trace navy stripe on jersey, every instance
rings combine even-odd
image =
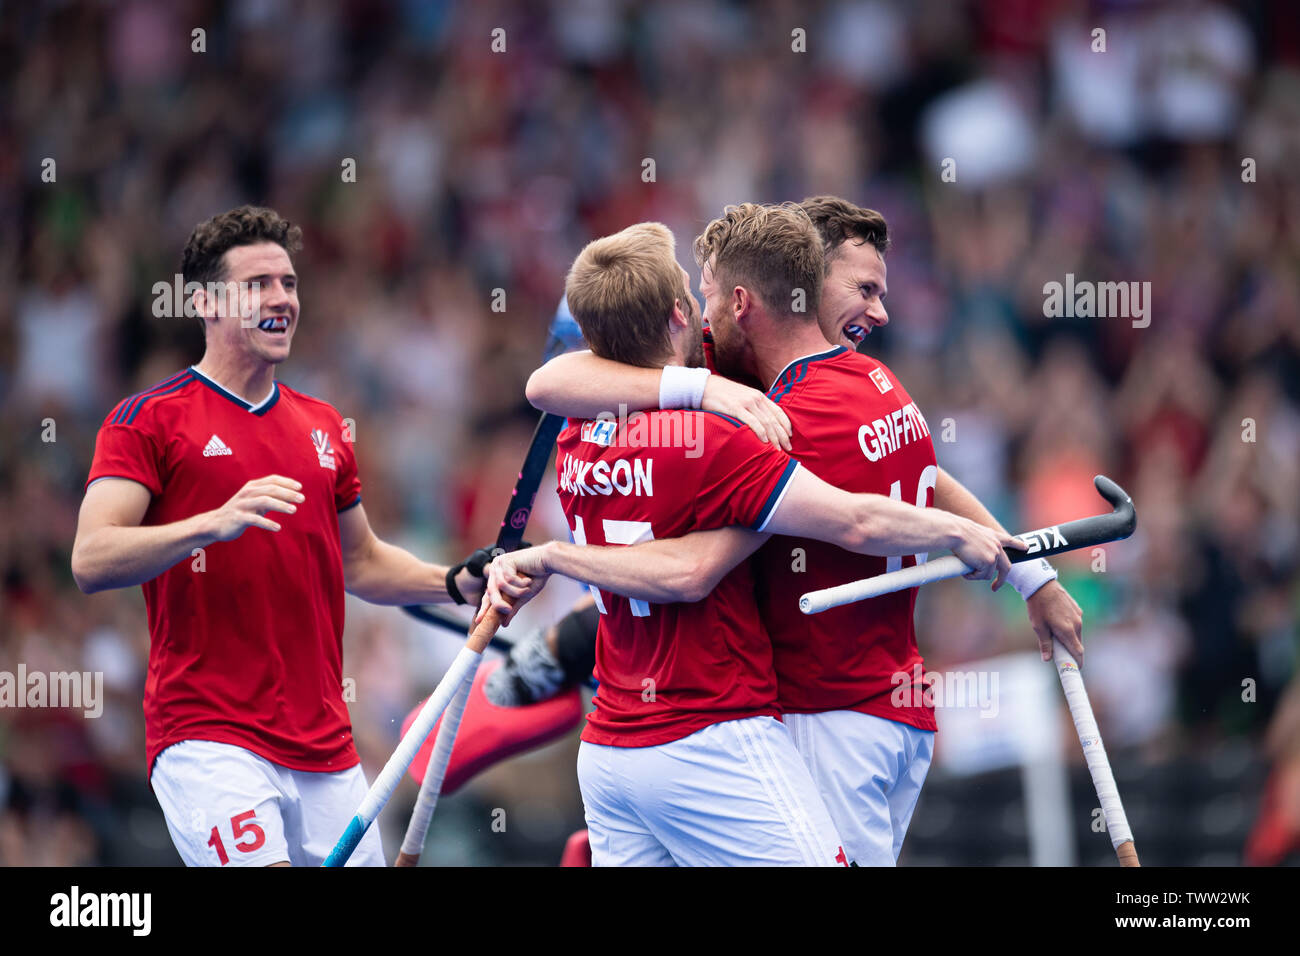
[[[755,523],[751,528],[762,531],[770,519],[771,513],[779,503],[784,494],[787,485],[799,463],[795,460],[791,459],[765,502]],[[739,429],[749,427],[740,420],[721,412],[705,411],[704,413],[720,417],[732,424]]]
[[[137,401],[150,392],[160,389],[175,382],[179,378],[183,376],[186,372],[177,373],[162,382],[154,385],[142,392],[133,394],[122,400],[115,408],[110,419],[110,424],[119,424],[123,418]]]
[[[778,402],[796,384],[804,378],[812,362],[836,356],[848,350],[843,346],[837,346],[827,351],[799,359],[784,370],[767,394],[774,402]]]
[[[798,461],[791,459],[782,474],[763,506],[757,519],[751,529],[757,531],[763,531],[769,522],[773,513],[784,496],[787,487],[799,465]]]
[[[264,416],[270,409],[276,405],[280,397],[280,391],[278,382],[273,384],[273,394],[267,403],[256,410],[252,413],[258,416]]]
[[[128,420],[128,416],[133,417],[138,408],[143,405],[146,399],[160,393],[169,387],[189,378],[191,373],[186,369],[140,393],[131,396],[120,404],[110,423],[115,424],[121,424]]]
[[[706,410],[700,410],[707,414],[714,415],[723,419],[738,427],[746,427],[742,421],[724,413]]]
[[[192,368],[191,372],[194,378],[214,391],[218,394],[247,411],[251,411],[254,415],[263,416],[278,402],[280,395],[279,383],[274,381],[271,396],[260,406],[256,407]]]
[[[339,509],[337,510],[340,514],[362,503],[362,498],[361,494],[358,494],[355,500]]]
[[[163,390],[145,397],[125,421],[126,424],[130,424],[143,408],[148,401],[155,398],[178,390],[186,386],[194,379],[192,375],[177,382],[169,388]]]
[[[122,419],[121,424],[131,424],[145,406],[148,401],[161,396],[178,390],[189,384],[193,379],[193,375],[186,375],[167,388],[152,392],[142,397],[132,410]]]
[[[807,363],[802,362],[797,364],[782,376],[783,383],[778,394],[777,390],[778,386],[774,386],[768,394],[776,403],[798,382],[802,379],[807,370]]]

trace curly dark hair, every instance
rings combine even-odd
[[[828,272],[831,264],[843,243],[853,240],[856,244],[871,243],[883,258],[890,245],[887,222],[878,211],[857,206],[838,197],[824,195],[806,198],[799,205],[812,221],[824,243],[825,265]]]
[[[265,242],[275,242],[291,254],[300,250],[302,245],[302,232],[300,227],[283,218],[274,210],[264,207],[244,205],[223,213],[197,225],[189,237],[182,255],[181,270],[184,283],[197,282],[204,285],[225,279],[224,254],[231,248]]]

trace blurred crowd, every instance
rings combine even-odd
[[[198,322],[154,316],[155,283],[172,283],[186,236],[198,221],[247,201],[269,205],[303,226],[300,329],[280,377],[354,418],[366,509],[378,533],[430,559],[452,560],[493,539],[534,419],[522,396],[572,258],[587,240],[649,218],[672,228],[685,266],[691,238],[728,202],[837,194],[884,212],[890,224],[888,327],[862,347],[891,365],[929,418],[940,462],[1017,530],[1101,511],[1091,476],[1113,476],[1138,503],[1135,538],[1057,562],[1084,613],[1089,687],[1113,756],[1148,761],[1233,736],[1260,743],[1281,693],[1297,671],[1300,528],[1300,23],[1287,2],[1001,0],[893,2],[494,2],[203,0],[46,1],[6,6],[0,38],[0,514],[0,670],[102,671],[107,705],[95,721],[57,710],[0,711],[0,863],[163,862],[175,859],[145,778],[141,701],[149,640],[139,588],[84,597],[73,584],[68,559],[96,430],[111,406],[202,355]],[[452,862],[552,862],[581,817],[570,742],[486,776],[450,809],[460,827],[434,858]],[[370,774],[391,753],[403,715],[431,686],[455,642],[400,615],[349,600],[345,673],[356,678],[355,736]],[[1034,647],[1021,601],[955,581],[923,594],[917,632],[932,668]],[[1049,318],[1043,285],[1067,280],[1150,282],[1149,326],[1124,318]],[[565,535],[554,491],[544,492],[530,539]],[[394,854],[412,792],[404,788],[384,824]],[[514,813],[513,841],[488,839],[490,807]],[[559,613],[576,590],[563,588],[532,615],[534,626]]]

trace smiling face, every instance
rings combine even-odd
[[[889,319],[883,300],[887,293],[886,266],[880,254],[872,244],[851,239],[842,243],[835,251],[824,283],[818,311],[818,322],[828,342],[856,349],[872,329],[888,324]]]
[[[205,319],[208,348],[238,354],[263,363],[278,364],[288,358],[299,314],[297,279],[288,252],[276,242],[262,242],[256,244],[232,247],[224,255],[225,297],[210,298],[204,293],[196,293],[196,303]]]

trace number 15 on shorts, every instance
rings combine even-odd
[[[254,852],[265,844],[266,838],[263,828],[252,820],[257,813],[254,809],[230,817],[231,845],[238,851],[244,853]],[[219,826],[212,826],[207,845],[213,848],[221,865],[227,865],[230,858],[222,838]]]

